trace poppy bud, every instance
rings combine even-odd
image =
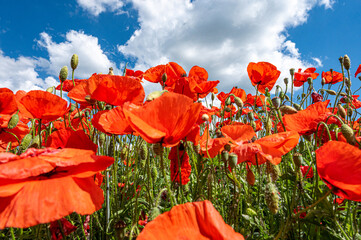
[[[62,67],[59,74],[59,78],[61,82],[64,82],[67,78],[68,74],[68,70],[67,66],[63,66],[65,67]]]
[[[167,75],[165,72],[162,76],[162,80],[163,84],[167,81]]]
[[[155,144],[153,144],[153,150],[155,154],[159,156],[163,154],[164,150],[163,146],[161,145],[163,144],[157,143]]]
[[[225,101],[225,105],[227,106],[231,104],[231,100],[230,96],[228,96]]]
[[[228,161],[229,157],[229,152],[227,151],[222,151],[221,154],[222,160],[226,162]]]
[[[311,85],[313,84],[313,79],[310,77],[308,77],[307,80],[308,84]]]
[[[122,160],[126,160],[128,156],[128,147],[129,146],[125,145],[120,152],[119,156]]]
[[[158,178],[158,171],[156,166],[154,165],[153,164],[151,171],[151,176],[153,180],[154,178],[154,180]]]
[[[267,172],[270,176],[272,181],[275,182],[279,177],[281,173],[280,174],[280,170],[278,166],[279,165],[275,165],[269,162],[267,162],[267,166],[266,170]]]
[[[250,184],[252,187],[255,183],[255,176],[251,169],[249,168],[247,168],[247,174],[246,179],[249,185]]]
[[[113,70],[113,68],[111,66],[109,69],[108,75],[114,75]]]
[[[201,118],[203,122],[204,121],[209,121],[209,116],[207,114],[203,114]]]
[[[250,121],[254,120],[254,113],[253,112],[249,112],[247,115]]]
[[[21,141],[20,145],[20,149],[23,150],[27,149],[29,145],[31,142],[32,138],[32,134],[28,133],[30,134],[25,135]]]
[[[280,108],[281,113],[284,114],[294,114],[298,112],[296,109],[290,106],[284,105],[283,104]]]
[[[349,78],[345,78],[345,82],[347,87],[350,88],[351,88],[351,80]]]
[[[356,141],[354,132],[352,128],[346,124],[342,124],[341,129],[341,131],[343,135],[346,139],[349,144],[354,145]]]
[[[148,155],[148,149],[146,143],[142,143],[144,144],[141,144],[139,151],[139,155],[141,160],[146,160],[146,159]]]
[[[303,155],[297,152],[295,153],[294,153],[293,157],[293,161],[296,167],[299,168],[300,168],[300,167],[302,164],[302,160],[303,160],[302,156]]]
[[[244,105],[242,100],[240,100],[242,99],[238,97],[234,97],[234,101],[239,108],[243,108]]]
[[[247,208],[246,210],[246,214],[250,216],[257,216],[257,212],[251,208]]]
[[[279,97],[273,97],[275,98],[271,98],[273,99],[271,100],[274,107],[277,109],[280,107],[281,101]]]
[[[287,85],[289,83],[289,79],[288,78],[284,78],[284,83]]]
[[[253,129],[255,132],[257,129],[257,127],[255,121],[251,120],[250,123],[250,125]]]
[[[238,156],[236,154],[232,153],[228,155],[230,156],[229,157],[228,161],[229,165],[231,168],[232,170],[235,166],[236,167],[238,160]]]
[[[295,72],[295,70],[296,69],[292,68],[290,70],[290,75],[293,76],[294,76]]]
[[[212,91],[211,96],[211,100],[214,101],[215,97],[215,95]]]
[[[77,54],[73,54],[71,58],[71,67],[74,71],[77,67],[78,65],[78,55]]]
[[[334,90],[328,89],[327,88],[326,92],[331,95],[336,95],[336,92]]]
[[[107,148],[108,152],[108,156],[114,157],[114,142],[112,141],[111,140],[108,146],[108,150]]]
[[[279,96],[282,100],[284,97],[285,93],[282,91],[281,90]]]
[[[353,113],[353,109],[349,107],[348,106],[347,113],[348,117],[351,117]]]
[[[346,113],[345,109],[340,105],[342,104],[339,104],[337,105],[338,113],[342,118],[345,118],[346,117]]]
[[[322,78],[321,82],[322,86],[324,86],[326,82],[325,78]]]
[[[236,115],[235,119],[236,117],[236,120],[239,120],[240,119],[242,114],[242,110],[241,109],[237,111]]]
[[[265,126],[266,131],[269,135],[271,133],[272,125],[272,120],[269,118],[266,123]]]
[[[70,107],[70,108],[69,112],[73,112],[75,110],[76,106],[73,102]]]
[[[228,107],[226,107],[223,109],[227,112],[231,112],[231,108],[227,106]]]
[[[343,62],[343,64],[346,70],[349,70],[351,65],[350,61],[350,57],[349,59],[348,55],[344,55]]]
[[[342,65],[343,65],[344,60],[342,56],[340,58],[339,56],[339,60]]]
[[[155,207],[151,209],[150,217],[149,220],[153,220],[158,216],[161,214],[160,209],[157,207]]]
[[[146,101],[152,101],[157,98],[161,96],[162,96],[163,93],[168,92],[167,90],[164,90],[160,91],[155,91],[151,93],[147,96]]]
[[[8,124],[7,128],[10,129],[12,129],[16,127],[19,121],[19,119],[18,110],[10,119],[8,123]]]
[[[200,146],[200,144],[196,144],[198,145],[193,145],[193,150],[197,153],[199,153],[201,149]]]
[[[265,200],[268,207],[273,214],[275,214],[278,212],[279,206],[279,199],[278,190],[276,186],[273,182],[269,182],[268,184],[267,182],[265,193]]]
[[[31,148],[38,148],[40,145],[40,140],[39,135],[36,135],[32,140],[30,147]]]
[[[301,106],[299,104],[295,103],[294,102],[293,107],[298,111],[303,110]]]
[[[45,90],[48,92],[53,93],[54,89],[54,87],[50,87]]]
[[[104,145],[106,138],[106,134],[102,132],[99,134],[99,145],[102,146]]]

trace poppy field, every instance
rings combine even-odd
[[[281,86],[275,84],[281,73],[271,62],[249,63],[247,70],[250,81],[255,88],[254,95],[236,86],[225,92],[220,92],[221,80],[211,80],[205,68],[193,66],[188,73],[175,62],[155,66],[145,71],[125,69],[122,75],[114,75],[112,69],[106,74],[93,74],[87,79],[75,79],[79,56],[73,54],[69,67],[63,67],[59,74],[59,84],[46,90],[16,91],[0,87],[0,239],[138,239],[142,240],[197,239],[361,239],[361,155],[360,114],[361,102],[352,82],[360,81],[361,66],[352,71],[349,56],[340,57],[340,68],[320,73],[314,68],[296,70],[292,68]],[[145,95],[143,82],[160,85],[162,90]]]

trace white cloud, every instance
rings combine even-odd
[[[313,57],[312,59],[315,63],[315,67],[323,67],[323,65],[321,59],[317,58],[318,57]]]
[[[69,72],[69,79],[71,76],[70,60],[73,54],[77,54],[79,58],[79,63],[75,73],[75,78],[89,78],[94,73],[108,73],[109,67],[114,67],[114,74],[118,74],[120,70],[117,69],[115,63],[111,62],[106,55],[98,42],[98,38],[84,33],[85,32],[72,30],[66,33],[65,40],[64,42],[57,43],[53,41],[50,35],[44,32],[40,34],[40,40],[38,40],[38,44],[43,47],[48,51],[49,59],[48,61],[43,63],[43,68],[50,74],[58,77],[60,69],[64,66],[68,66]]]
[[[92,15],[97,16],[103,12],[109,11],[114,12],[118,14],[124,13],[122,9],[124,5],[123,1],[117,0],[77,0],[78,4],[83,8],[92,14]]]
[[[35,69],[43,63],[44,59],[40,59],[21,56],[16,59],[8,56],[5,56],[2,50],[0,50],[0,77],[1,87],[9,88],[14,91],[21,90],[26,90],[26,91],[38,89],[45,89],[51,81],[56,79],[50,77],[45,79],[46,80],[41,79]]]
[[[187,0],[170,1],[166,0],[132,0],[133,6],[138,11],[140,27],[124,45],[118,46],[119,51],[127,57],[136,58],[135,68],[145,70],[146,68],[171,61],[175,61],[188,70],[194,65],[198,65],[207,69],[211,80],[220,80],[219,89],[227,91],[234,85],[244,88],[247,92],[253,90],[247,75],[246,69],[249,62],[267,61],[277,66],[282,72],[279,83],[282,84],[284,77],[289,77],[289,68],[306,68],[312,64],[302,60],[302,56],[296,47],[295,43],[287,39],[287,28],[295,27],[306,22],[309,10],[316,5],[324,5],[326,9],[332,6],[333,0],[237,0],[215,1],[198,0],[191,2]],[[323,63],[317,62],[318,66]]]

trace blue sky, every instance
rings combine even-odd
[[[203,67],[209,72],[209,80],[220,80],[219,89],[228,92],[234,85],[243,88],[249,93],[253,89],[248,79],[246,70],[248,62],[269,61],[281,70],[280,86],[284,77],[288,77],[288,68],[297,68],[316,67],[318,73],[331,69],[340,70],[338,57],[348,54],[352,62],[351,72],[353,75],[361,61],[361,46],[360,42],[361,16],[358,12],[361,7],[361,0],[239,0],[215,1],[197,0],[193,1],[179,0],[80,0],[46,1],[40,0],[24,1],[0,1],[0,87],[7,87],[15,91],[19,90],[44,89],[57,83],[57,76],[61,67],[69,64],[70,58],[73,53],[79,54],[79,68],[74,75],[79,78],[88,78],[95,72],[107,72],[110,66],[119,74],[127,61],[132,68],[143,70],[170,61],[176,61],[188,71],[194,64]],[[149,83],[143,84],[148,92],[159,87]],[[359,79],[352,80],[355,88],[360,86]]]

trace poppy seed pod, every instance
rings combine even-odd
[[[67,66],[63,66],[65,67],[62,67],[59,74],[59,78],[61,82],[64,82],[67,78],[68,74],[68,70]]]
[[[287,85],[289,83],[289,79],[288,78],[284,78],[284,83]]]
[[[343,60],[343,64],[346,70],[349,70],[351,65],[350,61],[350,57],[349,59],[348,55],[344,55]]]
[[[280,107],[281,101],[279,97],[273,97],[275,98],[271,98],[273,99],[271,100],[274,107],[277,109]]]
[[[293,157],[293,161],[296,167],[299,168],[300,168],[301,164],[302,166],[302,161],[303,157],[302,159],[302,154],[301,154],[297,152],[295,153],[294,153]]]
[[[294,76],[295,72],[295,70],[296,69],[292,68],[290,70],[290,75],[293,76]]]
[[[352,128],[346,124],[342,124],[341,129],[341,131],[343,135],[346,139],[349,144],[354,145],[356,142],[355,136],[354,132]]]
[[[71,67],[74,71],[77,67],[78,65],[78,55],[77,54],[73,54],[71,58]]]
[[[108,75],[114,75],[113,70],[113,68],[111,66],[109,69]]]

